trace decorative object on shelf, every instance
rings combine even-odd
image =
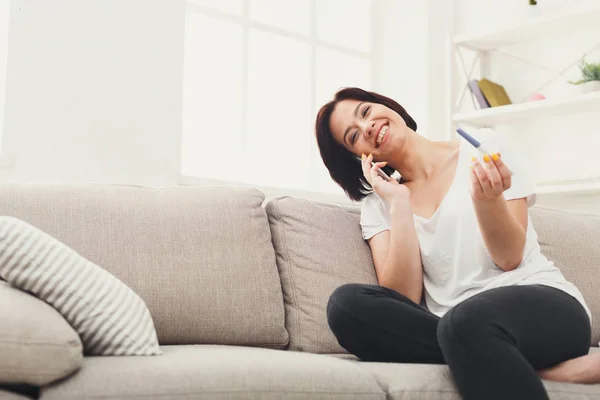
[[[483,110],[476,110],[453,114],[453,122],[460,124],[468,124],[472,126],[483,127],[487,127],[500,124],[509,124],[521,120],[528,120],[543,119],[548,117],[561,116],[583,113],[597,113],[600,108],[600,91],[584,95],[564,96],[560,95],[554,96],[543,101],[524,101],[519,103],[501,107],[493,107]]]
[[[528,17],[533,18],[541,16],[541,9],[538,5],[536,0],[529,0],[528,11]]]
[[[583,93],[587,93],[600,90],[600,63],[590,63],[586,61],[584,56],[579,63],[579,67],[581,72],[582,78],[576,82],[570,81],[568,82],[574,85],[580,85],[581,89]]]
[[[533,101],[542,100],[546,99],[546,98],[543,94],[539,93],[533,93],[528,99],[529,101]]]
[[[479,109],[489,108],[490,106],[478,85],[478,80],[474,79],[468,81],[468,86],[472,94],[477,100],[479,104]]]
[[[485,78],[478,81],[478,85],[485,98],[490,106],[494,107],[512,104],[512,103],[505,90],[502,86]]]
[[[480,32],[464,33],[452,37],[451,53],[456,62],[451,64],[452,72],[454,64],[459,67],[465,79],[458,85],[449,85],[453,93],[450,104],[451,114],[451,124],[466,124],[479,127],[510,124],[517,121],[541,119],[552,116],[563,116],[575,114],[597,113],[600,108],[600,90],[582,95],[580,85],[567,85],[574,93],[565,91],[558,95],[553,95],[542,101],[530,101],[529,97],[534,93],[544,93],[551,83],[561,80],[566,83],[569,79],[578,80],[576,76],[565,79],[565,74],[576,66],[583,55],[590,61],[595,51],[600,50],[600,43],[595,43],[566,65],[551,78],[538,87],[532,88],[520,99],[513,98],[517,93],[511,95],[511,100],[517,103],[500,107],[480,108],[466,82],[483,77],[491,77],[493,64],[479,62],[479,71],[475,70],[476,63],[486,59],[486,55],[507,46],[535,42],[536,47],[543,44],[538,42],[549,41],[548,45],[552,45],[553,38],[560,37],[564,34],[569,34],[575,29],[595,29],[600,19],[600,4],[587,7],[566,7],[563,11],[548,15],[542,10],[544,17],[515,22],[494,30],[484,29]],[[533,64],[523,59],[521,62],[550,71],[550,69],[540,65],[537,60]],[[474,102],[467,107],[463,107],[468,96]],[[521,0],[522,9],[530,5]],[[465,53],[471,58],[471,66],[469,69],[469,59]],[[545,7],[541,2],[537,7]],[[523,10],[524,17],[527,10]]]

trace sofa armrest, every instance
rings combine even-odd
[[[36,386],[42,386],[67,376],[79,369],[83,361],[83,353],[81,340],[74,330],[56,310],[46,303],[29,294],[14,288],[4,281],[0,281],[0,384],[26,384]]]

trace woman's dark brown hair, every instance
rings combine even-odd
[[[381,104],[397,112],[403,119],[408,127],[416,132],[417,124],[401,105],[386,96],[352,87],[342,89],[336,93],[333,100],[322,106],[317,115],[315,133],[321,157],[332,178],[346,193],[351,200],[359,201],[372,192],[372,188],[364,177],[360,163],[350,151],[334,140],[330,127],[330,118],[338,103],[344,100],[354,100]],[[396,171],[387,165],[381,169],[390,176]]]

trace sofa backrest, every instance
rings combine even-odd
[[[0,187],[0,215],[10,215],[24,220],[49,233],[126,283],[142,297],[151,311],[161,344],[223,344],[286,348],[317,353],[346,353],[328,328],[325,309],[330,295],[338,286],[347,283],[377,284],[370,248],[362,238],[359,224],[360,206],[345,206],[285,197],[273,198],[263,204],[265,196],[258,190],[240,187],[176,187],[160,189],[127,186],[68,184],[30,184],[2,183]],[[593,344],[597,345],[600,338],[600,260],[600,216],[570,213],[537,207],[530,208],[530,214],[543,251],[582,292],[593,314]]]
[[[538,206],[530,208],[530,214],[533,225],[538,234],[538,240],[543,254],[555,263],[567,280],[571,281],[582,293],[592,314],[592,344],[597,347],[600,339],[600,216],[580,213],[567,212]]]
[[[265,206],[269,217],[284,294],[286,311],[286,327],[290,335],[290,350],[318,353],[346,353],[328,327],[326,313],[326,306],[330,295],[339,286],[346,283],[378,284],[369,247],[362,237],[359,222],[361,208],[354,206],[343,206],[286,197],[277,197],[268,200]]]
[[[339,286],[346,283],[377,284],[376,276],[369,246],[362,238],[359,225],[360,207],[332,205],[285,197],[269,199],[266,204],[282,281],[286,310],[286,326],[290,335],[290,349],[320,353],[341,353],[345,352],[330,331],[326,316],[326,306],[330,295]],[[592,345],[597,346],[600,339],[600,231],[600,216],[580,215],[536,207],[531,207],[530,212],[532,222],[539,236],[542,252],[559,267],[567,279],[574,283],[582,292],[593,314]]]
[[[264,195],[258,190],[239,187],[178,187],[159,189],[126,186],[67,184],[27,184],[5,183],[0,186],[0,215],[9,215],[22,219],[54,236],[91,261],[104,268],[131,287],[149,306],[161,344],[225,344],[285,348],[288,342],[288,335],[284,325],[283,298],[267,216],[263,207]]]

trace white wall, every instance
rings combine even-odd
[[[530,172],[538,184],[544,182],[600,178],[600,162],[597,154],[600,147],[600,127],[597,113],[591,113],[552,117],[534,121],[496,126],[497,130],[509,137],[530,167]],[[571,32],[536,42],[530,42],[501,49],[504,54],[490,53],[491,76],[487,77],[504,86],[513,102],[525,101],[534,91],[556,75],[553,71],[561,71],[581,58],[582,54],[600,43],[600,26],[579,32],[575,26]],[[500,2],[492,0],[455,0],[455,33],[465,33],[493,29],[527,20],[527,0],[513,0]],[[555,195],[539,195],[539,204],[565,209],[600,213],[600,193],[592,195],[577,196]],[[568,80],[577,80],[580,72],[574,64],[567,72],[539,91],[548,98],[560,98],[579,94],[579,88],[568,84]],[[538,3],[543,13],[548,15],[559,12],[600,5],[600,0],[574,0],[567,2],[560,0],[545,0]],[[600,61],[600,48],[589,55],[588,61]],[[516,58],[546,67],[551,71],[524,63]],[[467,98],[463,105],[469,109],[471,101]]]
[[[51,180],[165,185],[176,183],[179,170],[181,94],[184,24],[183,0],[104,0],[100,1],[55,0],[31,2],[12,1],[8,56],[3,154],[4,162],[13,158],[14,164],[0,170],[2,180],[46,181]]]

